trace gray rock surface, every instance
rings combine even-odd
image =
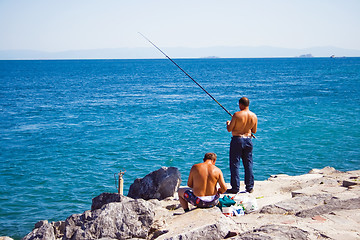
[[[315,194],[317,195],[307,196],[298,196],[291,199],[282,201],[275,204],[270,205],[266,206],[261,209],[260,213],[277,214],[296,214],[304,210],[313,209],[313,208],[318,206],[323,205],[331,199],[333,197],[329,194]]]
[[[23,240],[59,240],[63,238],[65,226],[65,222],[64,221],[54,222],[49,223],[47,220],[43,220],[36,223],[35,226],[34,230],[24,237]]]
[[[154,204],[141,199],[130,199],[126,198],[121,202],[115,202],[106,204],[102,208],[91,211],[87,211],[82,214],[75,214],[66,219],[65,224],[65,232],[64,234],[66,239],[93,239],[110,238],[117,239],[140,238],[146,239],[149,234],[150,229],[155,220]]]
[[[128,193],[128,197],[135,198],[135,199],[140,198],[147,200],[151,199],[155,199],[162,200],[169,197],[173,197],[179,186],[181,182],[181,175],[178,169],[174,167],[163,167],[147,175],[143,178],[139,178],[135,180],[133,184],[131,185]]]
[[[168,224],[162,229],[166,231],[166,233],[157,238],[158,240],[171,239],[173,240],[178,239],[224,239],[227,234],[231,231],[236,231],[236,225],[232,219],[225,217],[222,213],[219,208],[215,207],[208,209],[194,209],[187,213],[173,216],[168,219]],[[181,209],[180,212],[184,212]]]
[[[304,218],[309,217],[313,217],[317,215],[327,214],[332,212],[334,211],[343,210],[347,210],[360,209],[360,196],[352,199],[342,200],[335,198],[333,198],[323,204],[320,205],[313,208],[309,208],[298,212],[297,214],[296,212],[296,216]]]
[[[92,204],[91,209],[92,211],[98,209],[107,204],[112,202],[116,202],[129,201],[129,199],[125,196],[115,193],[103,193],[98,196],[92,199]]]
[[[266,226],[261,226],[261,227],[248,232],[240,234],[240,235],[232,239],[251,240],[257,239],[266,240],[282,240],[289,239],[304,240],[308,240],[309,233],[308,232],[296,227],[280,225],[264,225]]]
[[[56,222],[48,223],[47,220],[36,223],[33,231],[23,238],[23,240],[49,240],[70,239],[74,240],[93,239],[122,239],[137,238],[146,239],[156,227],[158,228],[162,227],[164,223],[163,219],[165,214],[163,214],[161,203],[154,201],[146,201],[142,199],[134,199],[123,196],[116,198],[116,194],[103,193],[92,202],[96,204],[93,210],[86,211],[82,214],[74,214],[67,218],[65,222]],[[114,199],[115,202],[105,203]]]
[[[360,175],[360,170],[345,172],[341,172],[329,167],[322,169],[314,169],[307,174],[298,176],[276,175],[270,177],[267,181],[255,182],[255,191],[251,195],[257,199],[257,203],[260,210],[253,212],[242,217],[233,218],[238,226],[238,232],[242,239],[290,239],[287,232],[292,233],[294,229],[285,227],[295,227],[307,233],[296,238],[307,235],[305,239],[360,239],[360,234],[359,230],[360,222],[360,186],[357,184],[348,186],[343,182],[359,179]],[[277,225],[284,226],[281,230],[283,237],[273,238],[277,235],[268,229],[264,231],[264,226]]]

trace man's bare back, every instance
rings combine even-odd
[[[217,183],[219,182],[221,188],[225,193],[226,189],[225,182],[221,170],[214,165],[210,159],[205,162],[193,165],[190,172],[188,182],[188,186],[192,188],[195,195],[198,196],[211,196],[215,195],[219,192],[216,188]]]
[[[228,132],[232,132],[233,137],[234,136],[248,136],[250,137],[252,133],[256,133],[257,129],[257,117],[254,113],[250,111],[248,107],[244,107],[241,111],[235,113],[230,121],[227,122],[227,128]]]
[[[215,166],[216,161],[217,157],[215,153],[206,153],[202,163],[196,164],[191,167],[187,185],[191,188],[179,188],[178,191],[179,201],[185,212],[189,211],[188,202],[195,206],[202,207],[212,207],[216,205],[219,200],[220,194],[224,193],[227,189],[223,175],[220,169]],[[219,184],[221,188],[217,189],[217,184]]]

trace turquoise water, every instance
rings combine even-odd
[[[18,239],[30,232],[37,221],[45,219],[52,221],[64,220],[73,213],[80,213],[91,208],[91,199],[103,192],[116,192],[114,174],[125,168],[125,194],[133,181],[163,166],[179,167],[184,182],[192,165],[201,161],[205,152],[215,152],[218,156],[217,164],[223,171],[225,179],[229,183],[228,151],[231,134],[226,131],[225,122],[230,119],[228,114],[167,59],[155,60],[73,60],[51,61],[0,61],[0,192],[0,235],[8,235]],[[343,171],[360,169],[360,93],[360,58],[314,58],[308,59],[290,58],[285,59],[180,59],[175,61],[182,67],[223,105],[230,113],[238,110],[237,100],[242,96],[248,96],[251,102],[250,109],[256,113],[259,120],[257,138],[254,142],[254,172],[256,180],[265,180],[272,174],[284,173],[294,175],[307,173],[310,169],[331,166]]]

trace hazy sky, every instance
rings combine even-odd
[[[360,50],[360,0],[203,0],[184,0],[178,1],[166,0],[33,0],[0,0],[0,50],[26,49],[33,50],[55,51],[112,48],[133,47],[149,47],[149,43],[144,40],[137,32],[141,32],[161,47],[199,47],[222,46],[268,46],[292,48],[304,48],[322,46],[330,46]]]

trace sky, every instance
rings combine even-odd
[[[360,0],[183,0],[179,1],[169,0],[31,0],[0,0],[0,50],[36,50],[53,52],[73,50],[149,47],[149,43],[138,34],[140,31],[159,46],[164,47],[189,47],[193,48],[221,46],[266,46],[303,49],[312,47],[329,46],[360,50]]]

